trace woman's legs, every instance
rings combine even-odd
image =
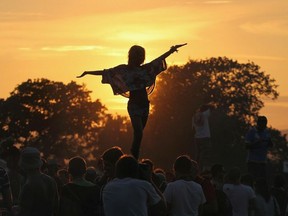
[[[143,116],[133,115],[135,116],[130,116],[131,121],[133,129],[133,140],[132,144],[131,153],[138,161],[140,152],[140,147],[143,135],[143,131],[147,122],[148,118],[148,116]]]

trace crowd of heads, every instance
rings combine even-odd
[[[202,173],[197,161],[193,160],[187,155],[179,155],[171,166],[171,170],[165,170],[159,167],[149,158],[144,158],[140,160],[135,159],[132,155],[125,154],[120,147],[115,146],[104,151],[97,162],[94,166],[88,166],[86,160],[82,157],[78,155],[69,159],[68,164],[60,166],[55,159],[43,159],[39,150],[33,147],[26,147],[21,150],[13,146],[3,153],[2,156],[6,163],[6,169],[11,178],[10,186],[12,192],[11,196],[13,197],[12,204],[6,207],[12,209],[16,215],[20,210],[16,208],[13,210],[13,206],[21,207],[21,190],[28,178],[36,173],[43,173],[55,181],[57,187],[58,201],[57,208],[60,208],[59,203],[62,195],[65,191],[65,186],[79,179],[86,180],[80,184],[87,184],[87,182],[98,187],[99,203],[97,204],[99,209],[95,215],[104,215],[103,204],[101,198],[101,191],[108,183],[114,179],[126,179],[126,178],[143,180],[152,183],[164,197],[167,185],[178,180],[193,181],[202,186],[206,199],[202,211],[203,215],[210,211],[216,211],[211,215],[216,215],[220,208],[219,206],[213,210],[212,205],[214,201],[221,203],[218,199],[222,199],[219,193],[223,193],[223,185],[227,184],[234,185],[243,185],[248,186],[253,190],[255,194],[261,196],[268,203],[274,191],[277,197],[276,188],[287,189],[286,177],[282,174],[276,175],[273,182],[267,182],[267,179],[256,179],[251,175],[242,171],[239,167],[234,167],[226,172],[225,167],[221,164],[217,163],[211,166],[209,171]],[[258,127],[266,124],[265,118],[258,118]],[[287,205],[287,201],[281,203],[281,211],[287,210],[283,206]],[[15,183],[16,178],[15,172],[18,173],[19,182]],[[285,197],[288,198],[286,192]]]

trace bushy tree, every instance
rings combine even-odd
[[[153,107],[153,112],[150,117],[147,130],[148,136],[146,146],[153,145],[156,159],[160,152],[166,152],[161,155],[164,161],[172,161],[180,154],[186,153],[191,154],[193,142],[192,125],[192,117],[196,110],[203,104],[208,103],[212,103],[217,107],[211,119],[212,138],[214,150],[213,152],[214,160],[229,163],[233,161],[238,164],[244,162],[245,158],[245,149],[243,146],[241,136],[243,136],[249,124],[253,122],[260,110],[264,105],[262,101],[262,97],[269,97],[272,99],[276,99],[278,95],[277,86],[274,79],[264,72],[260,70],[260,67],[253,62],[243,63],[224,57],[220,57],[203,60],[191,60],[182,66],[173,66],[159,76],[155,92],[150,96]]]
[[[0,135],[2,139],[6,137],[13,137],[21,146],[35,146],[46,156],[53,155],[59,158],[68,158],[77,154],[93,159],[99,148],[99,135],[103,130],[108,122],[107,117],[106,108],[99,100],[91,101],[90,92],[84,85],[80,85],[73,82],[66,84],[45,79],[41,79],[33,80],[29,79],[16,87],[9,97],[5,100],[2,99],[0,105]]]

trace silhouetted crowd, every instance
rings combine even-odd
[[[87,167],[85,159],[79,156],[71,158],[65,167],[59,165],[56,160],[44,160],[37,148],[27,147],[21,150],[15,147],[9,148],[2,156],[0,169],[1,215],[28,216],[128,216],[142,216],[153,215],[166,216],[170,215],[177,216],[193,215],[212,216],[246,216],[250,215],[259,216],[282,216],[287,215],[286,211],[288,198],[287,191],[287,184],[285,176],[281,174],[275,175],[273,183],[269,185],[265,178],[254,179],[253,175],[241,173],[240,169],[236,167],[226,172],[224,167],[220,164],[215,164],[203,174],[199,168],[198,163],[186,155],[181,155],[175,159],[173,166],[173,172],[169,172],[155,166],[150,159],[137,160],[131,155],[124,154],[120,147],[115,146],[106,150],[102,155],[95,167]]]

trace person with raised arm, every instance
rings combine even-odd
[[[167,69],[167,67],[165,59],[173,53],[178,51],[178,49],[188,43],[173,46],[166,52],[149,63],[143,64],[145,59],[145,50],[142,46],[135,45],[131,47],[128,53],[128,64],[122,64],[110,69],[91,71],[85,71],[79,76],[76,78],[80,78],[86,75],[102,75],[102,83],[106,83],[111,85],[114,95],[121,95],[129,98],[128,105],[128,111],[131,121],[133,129],[133,140],[131,150],[132,155],[138,160],[140,152],[140,147],[143,135],[143,131],[147,122],[149,113],[149,104],[148,95],[151,94],[155,86],[156,76]]]

